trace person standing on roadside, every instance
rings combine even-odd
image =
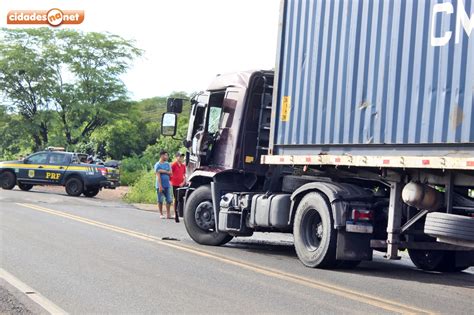
[[[170,181],[170,177],[172,174],[171,166],[168,162],[168,153],[163,150],[160,153],[160,160],[155,164],[154,168],[156,175],[156,180],[155,187],[157,191],[157,196],[158,206],[160,214],[160,218],[164,219],[163,210],[163,203],[165,203],[167,215],[166,218],[171,220],[170,211],[170,206],[173,200]]]
[[[177,152],[175,155],[176,159],[171,166],[172,172],[171,183],[173,190],[174,201],[175,221],[179,223],[179,215],[177,207],[178,199],[178,189],[184,186],[186,182],[185,174],[186,172],[186,167],[184,163],[183,153]]]

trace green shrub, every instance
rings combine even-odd
[[[122,160],[120,169],[121,173],[121,185],[126,186],[130,186],[134,184],[140,177],[143,173],[152,169],[152,165],[151,161],[145,161],[142,157],[134,155],[136,156],[129,157]]]
[[[136,171],[131,171],[133,172],[125,171],[121,171],[120,180],[121,185],[124,186],[131,186],[142,176],[143,172],[143,170],[140,170]]]
[[[141,171],[138,179],[130,188],[129,192],[125,195],[124,200],[131,203],[147,203],[152,204],[156,203],[157,197],[155,187],[155,175],[154,171]]]

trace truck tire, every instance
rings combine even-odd
[[[459,272],[466,269],[471,266],[456,266],[456,251],[430,250],[420,250],[408,249],[408,253],[410,258],[414,265],[420,269],[427,271],[452,272]]]
[[[10,190],[14,188],[16,184],[16,176],[13,172],[9,171],[6,171],[0,174],[0,182],[1,188],[6,190]]]
[[[190,196],[186,203],[184,211],[184,223],[189,236],[196,242],[203,245],[216,246],[222,245],[230,241],[233,237],[226,233],[215,231],[215,225],[211,189],[209,185],[208,185],[198,187]]]
[[[32,189],[34,187],[32,186],[34,185],[30,184],[19,183],[18,185],[20,189],[24,191],[28,191]]]
[[[81,179],[77,177],[71,177],[66,181],[65,188],[67,194],[71,196],[75,196],[75,197],[79,196],[83,193],[84,187],[83,183]]]
[[[333,226],[333,220],[331,211],[327,200],[322,194],[315,192],[311,192],[304,196],[297,208],[294,221],[294,241],[296,252],[301,262],[308,267],[329,268],[334,268],[340,264],[336,259],[337,233]]]
[[[424,229],[424,233],[429,235],[433,237],[442,237],[465,241],[474,241],[474,218],[465,216],[437,212],[433,212],[428,214],[426,218]]]
[[[100,189],[101,188],[96,187],[94,188],[89,188],[85,190],[84,191],[83,193],[85,197],[89,197],[90,198],[94,197],[99,193]]]

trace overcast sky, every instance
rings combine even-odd
[[[181,91],[191,92],[205,89],[216,74],[251,69],[274,69],[275,61],[280,0],[132,0],[126,1],[100,0],[0,0],[0,26],[6,27],[6,13],[13,9],[47,10],[56,7],[60,9],[85,9],[85,20],[78,28],[87,31],[106,31],[117,34],[125,38],[136,40],[136,45],[145,50],[144,56],[135,62],[132,68],[123,78],[131,93],[131,98],[138,99],[161,95],[166,95],[173,91]]]

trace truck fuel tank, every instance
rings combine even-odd
[[[280,229],[290,228],[288,224],[291,204],[290,194],[275,194],[271,195],[261,194],[253,195],[252,202],[250,220],[250,226],[257,227],[272,227]]]

